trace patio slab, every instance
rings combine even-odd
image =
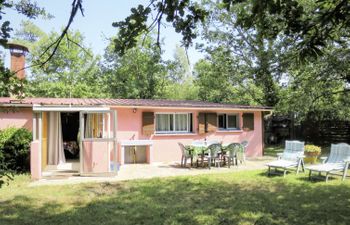
[[[87,177],[79,176],[72,176],[68,174],[65,176],[64,174],[57,177],[49,177],[36,181],[31,182],[28,186],[51,185],[61,185],[82,183],[97,182],[113,182],[130,180],[139,179],[148,179],[158,177],[166,177],[194,175],[207,174],[222,173],[226,173],[250,170],[255,170],[267,168],[265,164],[275,158],[269,157],[261,157],[257,158],[253,158],[247,159],[246,164],[240,164],[237,166],[231,166],[231,168],[225,167],[218,168],[213,166],[210,170],[207,167],[203,168],[202,167],[196,168],[184,168],[180,167],[179,163],[161,164],[130,164],[122,165],[119,171],[117,176],[109,177],[91,176]]]

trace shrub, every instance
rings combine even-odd
[[[11,170],[17,172],[22,172],[29,171],[30,166],[29,165],[29,158],[30,144],[32,140],[32,136],[31,132],[24,128],[17,128],[11,127],[0,131],[0,155],[3,168],[7,167],[7,170]]]
[[[13,172],[8,170],[7,167],[7,163],[3,160],[3,156],[0,150],[0,187],[1,189],[2,185],[6,184],[8,181],[13,179]]]
[[[305,145],[304,150],[305,153],[315,153],[320,154],[321,152],[321,147],[314,145]]]

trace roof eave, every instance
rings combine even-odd
[[[240,107],[210,107],[188,106],[158,106],[136,105],[117,105],[113,104],[109,105],[105,104],[87,105],[77,104],[53,104],[55,105],[49,104],[38,104],[10,103],[6,103],[4,104],[0,104],[0,106],[5,107],[21,107],[25,108],[46,107],[61,108],[59,107],[65,108],[70,107],[74,108],[83,107],[100,107],[123,108],[131,108],[146,109],[144,108],[151,109],[168,109],[175,110],[173,109],[194,110],[218,111],[254,111],[271,112],[274,110],[271,108],[262,108]]]
[[[273,111],[273,109],[265,108],[257,108],[231,107],[233,108],[225,107],[192,107],[186,106],[188,107],[178,106],[150,106],[130,105],[111,105],[111,108],[135,108],[142,109],[146,108],[157,109],[180,109],[189,110],[187,109],[194,110],[198,110],[217,111],[227,111],[231,110],[240,111],[264,111],[269,112]]]

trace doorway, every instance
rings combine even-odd
[[[79,127],[79,112],[68,112],[46,111],[42,113],[42,142],[41,147],[42,156],[41,158],[42,162],[43,176],[47,177],[68,177],[78,174],[80,167],[80,152],[78,139]]]
[[[65,158],[67,163],[79,163],[79,151],[80,153],[79,144],[79,112],[62,112],[61,115],[62,137],[63,135],[63,145]]]

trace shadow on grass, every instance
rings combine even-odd
[[[40,205],[36,205],[37,197],[25,196],[19,192],[13,199],[0,203],[0,224],[88,224],[222,224],[346,224],[350,219],[350,185],[346,182],[342,183],[330,182],[333,184],[316,184],[309,182],[304,182],[294,178],[292,180],[276,179],[265,178],[247,173],[247,179],[233,175],[186,177],[127,182],[113,184],[107,183],[82,185],[76,193],[83,198],[91,198],[82,202],[74,200],[69,207],[58,201],[46,201]]]

